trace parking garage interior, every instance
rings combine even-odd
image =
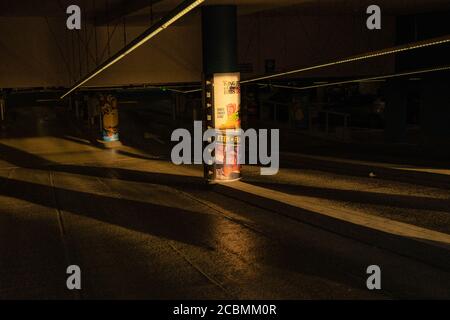
[[[1,0],[0,11],[0,299],[290,299],[335,299],[450,298],[450,3],[444,0],[379,0],[380,28],[368,28],[372,1],[360,0],[51,0]],[[238,108],[227,112],[236,116],[239,129],[279,130],[279,151],[270,147],[280,161],[276,175],[260,175],[264,163],[243,164],[222,182],[207,164],[174,164],[171,158],[175,144],[172,133],[179,128],[194,134],[196,120],[206,128],[217,126],[218,103],[216,75],[223,74],[237,81],[227,87],[224,95],[238,95]],[[383,290],[368,290],[366,268],[378,264],[383,271]],[[67,268],[74,264],[82,269],[82,291],[67,288]],[[70,5],[80,7],[80,28],[69,29]],[[220,177],[228,176],[225,164]]]

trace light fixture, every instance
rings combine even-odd
[[[183,16],[204,2],[206,0],[186,0],[165,17],[148,29],[129,44],[86,76],[69,89],[61,98],[62,99],[89,81],[108,68],[122,59],[127,55],[141,46],[152,38],[175,22]]]
[[[204,89],[191,89],[193,90],[184,91],[185,94],[193,93],[202,91]]]
[[[366,83],[380,82],[384,82],[387,80],[385,79],[374,79],[370,80],[371,79],[367,80],[362,80],[359,82]]]
[[[450,35],[447,36],[436,38],[404,45],[371,52],[356,56],[351,57],[314,66],[302,68],[284,72],[250,79],[241,81],[241,85],[242,84],[275,78],[304,72],[348,63],[353,62],[360,61],[372,58],[384,56],[416,49],[439,45],[447,43],[450,43]]]
[[[429,69],[414,71],[402,73],[398,73],[389,75],[360,79],[344,81],[328,83],[302,87],[297,87],[271,84],[272,87],[276,88],[280,88],[298,90],[304,90],[324,87],[340,85],[347,84],[365,82],[381,81],[385,81],[386,79],[414,75],[442,71],[450,70],[450,66],[445,66]],[[268,85],[266,84],[258,84],[261,85]],[[415,79],[420,79],[419,77]]]

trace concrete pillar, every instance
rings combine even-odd
[[[103,129],[102,134],[102,138],[100,141],[105,147],[110,148],[116,147],[121,145],[119,138],[119,120],[118,101],[114,96],[110,95],[100,95],[99,100],[101,111],[102,127]]]
[[[74,98],[74,110],[76,119],[79,120],[81,118],[80,113],[80,99],[78,95],[77,94]]]
[[[0,94],[0,128],[1,130],[5,129],[6,113],[6,100],[5,96],[1,96]]]
[[[421,107],[421,114],[420,121],[423,140],[426,146],[434,147],[442,147],[442,151],[449,150],[450,142],[450,83],[442,79],[425,79],[422,84]]]
[[[99,103],[99,99],[98,95],[90,95],[88,99],[88,103],[89,125],[93,127],[97,126],[99,124],[96,122],[101,122],[100,110]]]
[[[68,108],[69,112],[72,112],[73,108],[73,99],[71,95],[70,95],[68,99]]]
[[[6,113],[6,101],[5,97],[1,96],[0,97],[0,121],[3,122],[5,121]]]
[[[85,123],[89,123],[89,117],[88,106],[89,96],[86,94],[83,95],[82,106],[82,119]]]
[[[241,179],[240,168],[238,164],[238,143],[232,142],[217,143],[218,140],[227,141],[222,139],[228,130],[235,130],[240,128],[240,75],[238,71],[237,54],[237,8],[233,5],[202,6],[203,64],[203,81],[204,129],[216,129],[215,164],[205,164],[205,179],[211,183],[222,181],[231,181]],[[205,147],[210,143],[206,142]]]
[[[172,124],[174,127],[178,127],[177,124],[177,117],[178,103],[178,99],[177,97],[178,93],[174,92],[176,93],[172,93]]]
[[[385,109],[385,140],[389,143],[401,143],[406,141],[407,117],[407,88],[405,82],[395,81],[390,81],[387,85],[385,89],[386,106]]]

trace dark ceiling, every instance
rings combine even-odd
[[[19,17],[31,17],[35,16],[60,17],[69,5],[76,4],[82,8],[84,16],[100,25],[115,21],[125,16],[131,16],[151,19],[151,14],[158,18],[184,0],[0,0],[0,16]],[[450,0],[444,0],[319,0],[206,0],[205,4],[237,4],[241,14],[245,14],[268,10],[285,10],[286,8],[294,14],[330,15],[343,14],[354,14],[369,5],[376,3],[388,14],[408,14],[444,10],[450,10]]]
[[[151,6],[163,0],[0,0],[0,16],[15,17],[39,17],[43,16],[50,17],[59,17],[66,12],[66,8],[70,5],[79,5],[82,9],[82,14],[90,20],[96,19],[97,24],[105,24],[109,21],[112,22],[124,16],[131,14],[144,8],[148,8],[148,14],[150,20]]]

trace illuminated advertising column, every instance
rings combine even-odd
[[[118,106],[117,99],[111,95],[101,96],[100,101],[103,129],[102,131],[103,141],[108,142],[112,142],[119,141],[119,121]]]
[[[241,175],[238,160],[239,142],[235,132],[241,128],[240,113],[240,76],[237,65],[237,15],[236,6],[228,5],[217,5],[213,6],[204,6],[202,10],[203,66],[204,129],[216,129],[215,161],[211,164],[205,164],[204,177],[209,183],[234,181],[240,179]]]
[[[215,164],[214,171],[214,180],[219,181],[233,181],[241,178],[240,167],[238,162],[239,148],[239,141],[236,132],[241,128],[240,113],[240,77],[239,73],[218,73],[213,76],[214,108],[214,127],[217,133],[216,138]]]

